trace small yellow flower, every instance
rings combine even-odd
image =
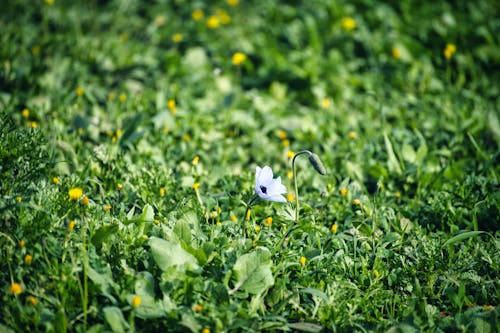
[[[203,10],[199,9],[197,9],[192,12],[192,16],[193,20],[197,21],[201,20],[204,16],[204,14]]]
[[[115,92],[109,92],[107,96],[109,101],[111,101],[115,100],[116,96]]]
[[[159,225],[160,224],[160,220],[156,219],[154,221],[155,225]]]
[[[79,198],[83,195],[83,191],[82,188],[76,187],[78,188],[73,188],[68,191],[68,192],[70,199],[75,201],[81,199]]]
[[[264,220],[264,224],[267,226],[271,226],[273,221],[273,218],[271,217],[269,217]]]
[[[295,153],[294,151],[290,150],[288,150],[287,153],[287,157],[290,159],[294,157]]]
[[[258,232],[260,232],[261,228],[260,226],[256,225],[255,227],[255,231]]]
[[[28,254],[26,254],[24,260],[24,261],[26,265],[30,265],[31,263],[33,258],[32,255]]]
[[[396,59],[399,59],[401,57],[401,53],[399,49],[395,47],[393,47],[391,52],[393,57]]]
[[[353,204],[356,205],[360,205],[360,200],[356,198],[356,199],[353,200]]]
[[[197,190],[199,188],[200,184],[199,182],[195,182],[192,186],[192,189]]]
[[[142,301],[141,297],[137,295],[134,295],[131,302],[132,306],[135,308],[139,307]]]
[[[11,294],[15,295],[19,295],[22,291],[22,286],[18,283],[12,283],[9,290]]]
[[[157,26],[161,26],[165,24],[166,23],[166,19],[165,16],[161,15],[157,16],[156,16],[154,20],[154,24]]]
[[[176,103],[175,99],[171,99],[167,102],[167,106],[171,113],[174,114],[175,114],[176,110]]]
[[[20,203],[22,202],[22,197],[21,196],[17,196],[16,199],[17,202]]]
[[[395,192],[395,197],[399,199],[401,197],[401,193],[398,191]]]
[[[35,306],[37,304],[37,300],[36,298],[32,296],[28,296],[27,299],[27,300],[31,305]]]
[[[213,15],[209,17],[208,18],[206,22],[207,26],[207,27],[211,29],[215,29],[219,27],[220,23],[221,23],[218,17],[214,15]]]
[[[19,245],[22,249],[25,245],[25,242],[26,241],[22,240],[19,242]]]
[[[379,276],[379,272],[377,270],[373,270],[373,274],[375,278],[378,278]]]
[[[112,206],[110,205],[105,205],[103,208],[105,212],[106,210],[106,212],[111,210],[112,208]]]
[[[345,188],[341,188],[339,191],[340,195],[342,196],[346,196],[348,192],[348,189]]]
[[[335,222],[331,227],[331,229],[332,233],[336,233],[338,229],[338,226]]]
[[[283,141],[282,139],[282,146],[284,147],[288,147],[290,145],[290,141],[288,139],[284,139]]]
[[[287,171],[286,176],[288,179],[292,179],[293,177],[293,172],[291,171]]]
[[[118,138],[122,136],[122,130],[121,129],[117,129],[116,132],[116,137],[118,137]]]
[[[223,224],[219,221],[217,221],[216,224],[217,227],[221,227],[222,225]]]
[[[216,11],[216,15],[221,23],[225,25],[230,23],[231,22],[231,18],[228,14],[226,10],[222,9],[220,9]]]
[[[232,57],[232,64],[236,66],[240,66],[246,59],[247,58],[245,54],[240,52],[235,52]]]
[[[300,260],[300,264],[303,266],[306,264],[307,258],[303,256],[301,256]]]
[[[75,225],[76,224],[74,220],[71,220],[68,225],[68,230],[71,231],[74,229]]]
[[[84,196],[82,199],[82,201],[81,201],[84,206],[87,206],[89,203],[89,198],[88,196]]]
[[[120,192],[123,188],[123,185],[120,183],[117,184],[117,188]]]
[[[251,209],[248,209],[246,213],[246,217],[245,215],[246,220],[249,220],[251,215]]]
[[[236,222],[237,221],[237,217],[235,215],[231,215],[230,219],[231,219],[232,222]]]
[[[127,98],[127,97],[125,93],[121,93],[118,98],[119,98],[120,103],[121,102],[125,102]]]
[[[83,128],[79,127],[77,130],[78,135],[82,135],[83,133]]]
[[[159,194],[160,196],[164,196],[166,192],[164,188],[160,188],[159,190]]]
[[[321,102],[321,106],[325,109],[329,108],[331,104],[331,100],[328,98],[323,98]]]
[[[183,39],[183,35],[180,33],[175,33],[172,37],[172,41],[175,43],[180,43]]]
[[[450,59],[456,51],[456,46],[454,44],[448,43],[445,48],[443,52],[446,59]]]
[[[192,161],[193,166],[194,165],[198,165],[200,159],[199,156],[195,156]]]
[[[279,130],[277,134],[278,137],[282,140],[286,139],[287,137],[287,132],[283,130]]]
[[[45,0],[45,3],[49,5],[51,5],[56,1],[54,0]]]
[[[218,214],[218,212],[216,211],[211,211],[209,215],[210,217],[210,218],[214,219],[217,218]]]
[[[355,139],[357,137],[357,133],[354,131],[349,131],[348,133],[348,137],[351,139]]]
[[[84,93],[84,89],[83,88],[79,86],[78,88],[77,86],[76,92],[77,96],[81,97]]]
[[[29,126],[34,129],[35,129],[39,126],[38,125],[36,121],[31,121],[30,123],[29,121]]]
[[[291,193],[288,193],[286,196],[287,200],[291,202],[293,202],[295,199],[295,195]]]
[[[60,179],[57,177],[53,177],[52,180],[53,183],[57,185],[58,183],[59,185]]]
[[[144,240],[148,239],[148,236],[144,234],[142,236],[143,241]]]
[[[211,333],[211,332],[209,328],[203,328],[202,333]]]
[[[196,312],[200,312],[204,309],[203,308],[201,305],[197,304],[193,306],[193,310]]]
[[[189,134],[185,134],[184,136],[183,134],[183,141],[188,142],[192,139],[191,138]]]
[[[341,25],[344,30],[349,31],[353,30],[356,28],[357,24],[355,20],[353,18],[349,17],[346,17],[341,20]]]
[[[40,50],[41,50],[39,45],[34,45],[36,46],[33,46],[31,50],[33,55],[37,56],[38,54],[39,56]]]
[[[483,308],[484,310],[489,311],[494,309],[494,306],[490,305],[484,305]]]
[[[24,108],[21,113],[22,117],[24,118],[28,118],[30,114],[30,113],[29,109],[25,108]]]
[[[226,3],[230,6],[234,7],[238,5],[239,4],[239,0],[226,0]]]

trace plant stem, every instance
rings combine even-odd
[[[311,155],[312,153],[306,149],[295,154],[292,159],[292,169],[294,182],[295,192],[295,203],[296,207],[295,212],[295,221],[296,225],[298,223],[299,209],[299,201],[298,188],[297,181],[295,164],[295,160],[299,155],[306,154]]]
[[[87,324],[88,304],[88,283],[87,279],[88,261],[87,256],[86,235],[88,227],[86,219],[82,216],[83,226],[82,234],[83,258],[83,293],[82,302],[84,322],[84,331],[87,331]]]

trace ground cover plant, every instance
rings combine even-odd
[[[118,1],[9,0],[0,2],[0,332],[255,332],[259,331],[350,332],[498,332],[498,316],[500,263],[499,216],[500,135],[499,106],[500,23],[498,2],[487,0],[463,2],[357,0],[353,1]]]

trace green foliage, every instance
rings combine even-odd
[[[16,0],[0,2],[0,277],[0,332],[199,332],[282,331],[495,332],[499,330],[500,222],[500,160],[498,4],[490,0],[469,2],[355,1],[241,1],[233,6],[232,1],[82,2]],[[297,159],[300,211],[291,195],[285,204],[255,201],[248,216],[246,211],[253,194],[255,166],[269,165],[292,195],[294,182],[290,155],[307,149],[310,161]],[[69,189],[82,188],[83,197],[70,199]],[[232,57],[238,51],[247,57],[238,65]],[[192,17],[200,9],[203,17]]]

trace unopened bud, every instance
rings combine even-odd
[[[318,155],[314,154],[316,153],[311,153],[308,158],[311,164],[318,173],[322,175],[326,175],[326,170]]]

